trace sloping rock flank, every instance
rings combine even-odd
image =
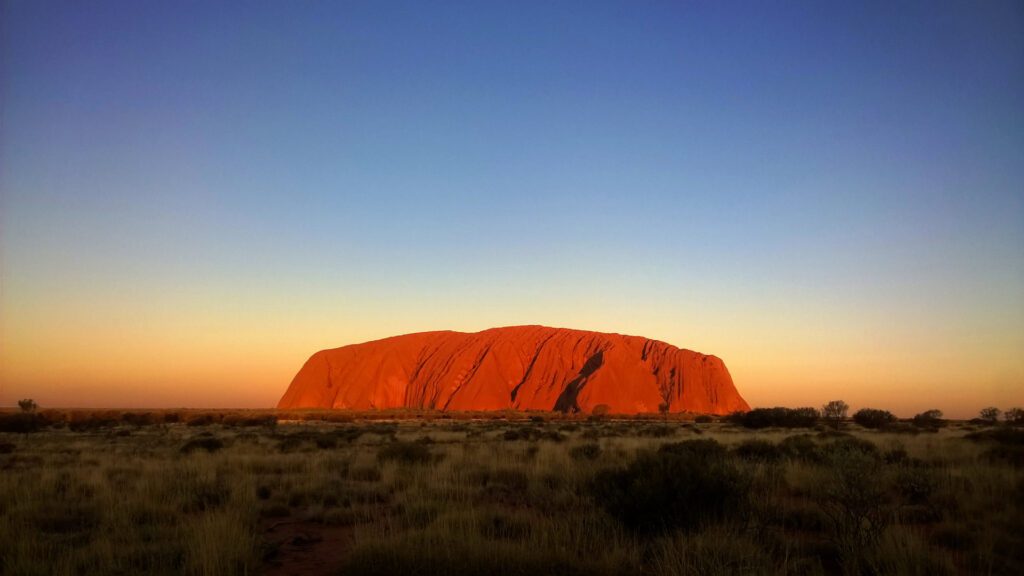
[[[444,331],[409,334],[317,352],[302,367],[277,405],[282,409],[309,408],[366,409],[405,408],[448,410],[552,410],[589,413],[602,404],[612,413],[686,412],[724,414],[750,408],[737,391],[723,362],[717,358],[641,337],[538,326],[494,328],[476,333]]]

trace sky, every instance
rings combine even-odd
[[[984,406],[1024,406],[1024,5],[1018,2],[414,2],[0,1],[0,407],[29,396],[45,407],[273,407],[304,360],[316,350],[417,331],[537,324],[641,335],[721,357],[751,406],[817,406],[835,398],[908,416],[932,407],[963,419]]]

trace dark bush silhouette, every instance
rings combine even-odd
[[[212,453],[218,451],[224,447],[224,442],[218,438],[210,436],[202,436],[190,440],[183,445],[181,449],[181,453],[191,453],[195,451],[202,450]]]
[[[430,462],[435,458],[430,450],[425,444],[417,442],[395,441],[380,448],[377,455],[379,461],[383,462],[390,460],[405,464],[425,464]]]
[[[1006,422],[1011,425],[1020,426],[1024,425],[1024,409],[1017,407],[1010,408],[1005,411],[1004,416]]]
[[[653,532],[675,529],[693,530],[706,523],[739,513],[747,508],[749,480],[728,458],[725,448],[712,440],[694,440],[665,445],[656,453],[643,453],[624,469],[606,470],[598,474],[590,486],[590,493],[596,503],[630,529]]]
[[[1011,445],[1024,446],[1024,430],[1009,428],[996,428],[967,434],[964,438],[977,442],[991,442],[1004,445]]]
[[[912,421],[913,425],[923,429],[936,430],[942,427],[946,426],[947,422],[942,418],[943,414],[940,410],[932,409],[919,414],[915,415]]]
[[[225,426],[240,427],[275,427],[277,424],[277,418],[274,414],[257,415],[231,414],[224,417],[222,422]]]
[[[146,426],[156,424],[158,419],[156,415],[150,412],[145,412],[141,413],[135,412],[125,412],[121,417],[121,422],[138,427]]]
[[[0,414],[0,432],[23,433],[28,433],[37,432],[45,424],[45,420],[38,414],[30,412],[19,412],[21,413]]]
[[[864,408],[858,411],[852,416],[855,422],[863,427],[871,429],[876,429],[884,427],[896,421],[896,417],[891,413],[885,410],[869,408]]]
[[[978,420],[980,420],[987,423],[994,424],[998,422],[1001,411],[996,407],[987,407],[980,410]]]
[[[197,414],[186,417],[186,425],[191,427],[211,425],[219,421],[219,418],[214,416],[213,414],[203,413],[205,414]]]
[[[556,430],[550,430],[542,428],[530,426],[518,426],[507,430],[502,435],[503,439],[507,441],[526,440],[530,441],[541,440],[547,440],[557,442],[565,441],[565,437]]]
[[[716,461],[720,459],[724,459],[728,452],[725,446],[712,439],[703,439],[701,440],[690,440],[679,442],[665,444],[660,447],[658,451],[659,454],[679,454],[687,456],[694,456],[711,461]]]
[[[38,408],[38,406],[34,400],[30,399],[24,399],[18,401],[18,405],[22,412],[30,413],[35,412]]]
[[[69,421],[68,426],[71,431],[78,432],[86,432],[106,429],[114,427],[119,424],[119,419],[115,414],[103,412],[97,412],[89,414],[74,415],[73,419]]]
[[[733,413],[728,417],[729,421],[751,429],[759,429],[771,427],[796,428],[806,428],[813,427],[821,417],[816,409],[810,407],[796,408],[775,407],[773,408],[758,408],[745,413],[741,412]]]
[[[714,418],[710,415],[702,414],[695,418],[694,422],[698,424],[705,424],[714,422]]]

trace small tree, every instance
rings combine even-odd
[[[1024,409],[1017,407],[1006,409],[1004,416],[1006,422],[1012,425],[1024,425]]]
[[[843,400],[834,400],[829,402],[822,407],[822,417],[836,428],[838,428],[841,422],[846,418],[849,408],[849,407]]]
[[[945,426],[946,422],[943,418],[942,410],[932,409],[919,414],[915,415],[912,421],[914,425],[923,428],[936,429]]]
[[[18,405],[22,412],[28,413],[32,413],[36,411],[38,407],[37,403],[32,399],[24,399],[18,401]]]
[[[878,546],[885,529],[894,520],[890,480],[882,462],[873,451],[873,444],[864,441],[834,443],[825,454],[828,473],[824,481],[815,487],[813,494],[830,522],[844,572],[848,574],[862,574],[866,560]]]
[[[993,424],[997,422],[999,418],[1001,412],[998,408],[994,407],[985,407],[980,412],[980,419],[981,419]]]

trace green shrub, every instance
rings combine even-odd
[[[694,421],[695,423],[700,424],[714,423],[714,419],[711,415],[703,414],[697,416]]]
[[[676,529],[693,530],[706,523],[739,513],[746,509],[750,480],[727,458],[725,448],[712,440],[693,440],[663,446],[657,453],[643,453],[624,469],[605,470],[599,473],[590,485],[590,494],[596,503],[629,528],[639,531],[658,531]]]

